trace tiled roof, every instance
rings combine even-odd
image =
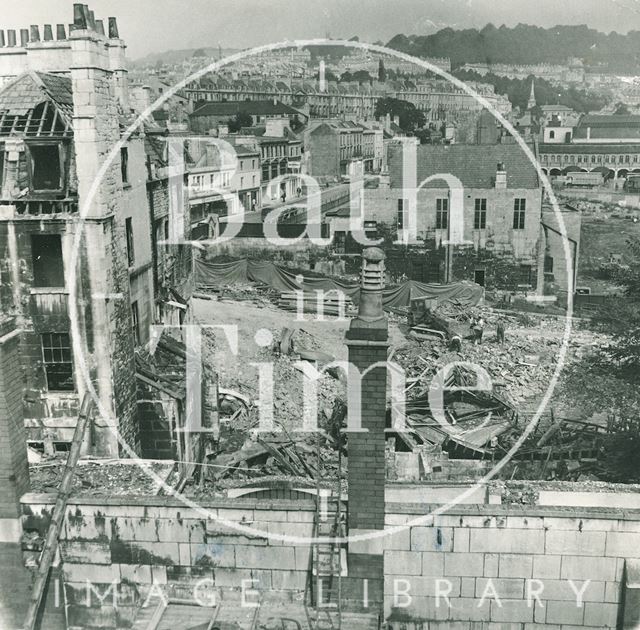
[[[507,188],[521,188],[534,189],[540,186],[536,170],[518,144],[474,145],[454,144],[452,145],[418,145],[417,150],[417,174],[418,184],[431,175],[440,173],[454,175],[460,180],[465,188],[494,188],[495,178],[498,163],[504,163],[507,174]],[[432,188],[442,188],[447,186],[442,180],[435,180],[424,186]]]
[[[238,101],[214,102],[206,103],[197,109],[190,115],[191,117],[210,116],[232,116],[241,111],[253,115],[263,115],[286,114],[290,115],[299,114],[297,110],[279,101],[274,102],[270,100]]]

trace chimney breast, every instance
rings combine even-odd
[[[20,43],[21,47],[25,47],[28,44],[29,40],[29,30],[27,29],[20,29]]]
[[[53,36],[52,27],[50,24],[45,24],[44,27],[44,32],[43,37],[44,41],[51,41],[53,40]]]
[[[36,25],[31,25],[30,28],[30,41],[35,42],[40,41],[39,27]]]
[[[15,47],[16,45],[16,31],[12,29],[8,29],[7,32],[7,46],[11,47]]]
[[[99,20],[95,20],[95,25],[97,33],[104,36],[105,34],[104,25],[103,20],[97,19]]]
[[[5,45],[5,38],[4,31],[2,30],[0,30],[0,47],[4,47]]]
[[[495,182],[495,189],[507,189],[507,175],[504,163],[500,162],[497,165],[496,175]]]
[[[56,27],[56,39],[59,40],[65,40],[66,38],[65,28],[64,24],[57,24]]]

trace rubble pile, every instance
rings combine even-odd
[[[139,460],[135,461],[119,460],[93,460],[81,459],[75,469],[72,492],[76,496],[152,495],[158,494],[162,486],[152,478],[150,472],[167,481],[174,467],[173,461],[162,462]],[[30,465],[31,492],[53,493],[58,491],[65,468],[66,455],[44,458],[37,464]]]

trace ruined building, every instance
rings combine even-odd
[[[86,5],[74,5],[74,21],[67,36],[64,25],[57,25],[55,40],[50,25],[45,25],[43,41],[36,25],[22,35],[20,47],[12,30],[0,39],[0,72],[4,85],[0,93],[0,229],[1,275],[0,301],[3,312],[15,315],[19,330],[23,363],[18,373],[24,384],[24,414],[28,440],[35,448],[49,452],[68,449],[80,403],[89,378],[102,407],[92,423],[86,451],[115,457],[123,451],[116,434],[138,451],[134,348],[148,340],[150,324],[158,319],[159,309],[153,304],[156,294],[171,299],[158,280],[159,259],[157,242],[158,224],[150,203],[154,196],[146,161],[143,129],[127,131],[134,119],[128,100],[124,42],[120,39],[115,18],[109,18],[108,34]]]

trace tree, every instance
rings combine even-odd
[[[612,341],[602,352],[600,357],[601,363],[605,364],[613,369],[626,379],[636,382],[640,381],[640,238],[629,239],[627,251],[631,261],[629,265],[620,265],[617,271],[613,271],[613,280],[624,288],[624,299],[612,299],[597,312],[593,319],[594,323],[604,331],[612,335]]]
[[[340,82],[357,82],[360,84],[373,82],[373,78],[367,71],[363,70],[358,70],[354,72],[346,71],[342,74],[340,78]]]
[[[201,57],[205,57],[207,56],[206,52],[203,48],[199,48],[194,51],[192,57],[196,58]]]
[[[334,74],[331,70],[325,69],[325,74],[324,72],[325,80],[326,81],[337,82],[341,79],[338,76]],[[315,75],[315,79],[319,81],[319,70]]]
[[[253,122],[251,115],[244,111],[239,111],[233,118],[229,119],[228,124],[229,132],[235,133],[240,131],[242,127],[248,127],[252,126]]]
[[[415,105],[405,100],[387,97],[378,100],[375,110],[375,118],[381,118],[389,114],[392,118],[399,116],[399,126],[406,134],[412,134],[418,129],[422,128],[425,124],[426,120],[424,114],[420,111],[416,109]]]
[[[379,59],[378,70],[378,81],[383,82],[387,81],[386,80],[386,72],[383,60],[382,58]]]

